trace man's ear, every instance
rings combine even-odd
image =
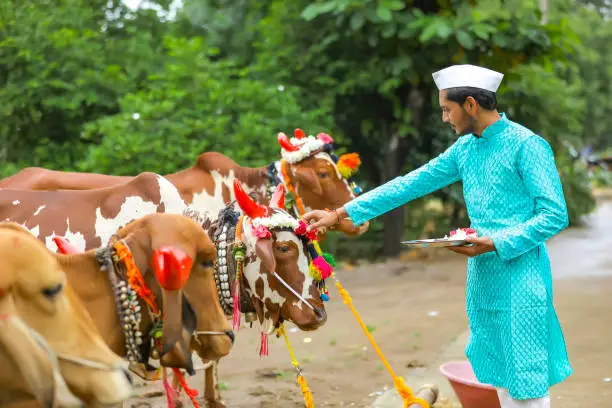
[[[478,106],[478,104],[472,96],[468,96],[465,101],[463,105],[463,107],[471,116],[475,116]]]

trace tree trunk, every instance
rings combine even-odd
[[[384,256],[394,257],[399,255],[402,247],[401,242],[405,225],[405,210],[403,205],[389,212],[383,216],[384,234],[383,242],[384,246],[383,251]],[[390,138],[386,153],[385,161],[382,165],[382,174],[385,182],[401,174],[409,149],[406,145],[406,139],[402,140],[397,133],[393,133]],[[425,103],[425,93],[422,89],[416,88],[412,88],[407,94],[405,106],[412,112],[412,124],[416,131],[415,137],[418,137],[423,124],[424,109]]]
[[[401,206],[383,215],[383,223],[384,227],[383,234],[383,256],[390,257],[398,256],[401,250],[401,246],[400,242],[403,234],[405,217],[404,216],[404,207]],[[404,162],[399,156],[399,136],[394,132],[389,139],[383,164],[382,173],[384,182],[388,181],[399,175],[402,166],[400,162]]]
[[[540,0],[541,21],[541,24],[547,24],[548,22],[548,0]]]

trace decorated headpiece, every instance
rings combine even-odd
[[[334,162],[341,176],[346,179],[356,195],[361,194],[362,190],[351,177],[357,172],[361,162],[359,155],[355,153],[342,154],[339,158],[334,152],[334,139],[329,135],[325,133],[320,133],[315,137],[311,135],[308,137],[302,129],[297,128],[294,132],[294,136],[290,140],[285,133],[281,132],[278,135],[278,141],[281,148],[281,155],[284,160],[291,164],[297,163],[320,152],[328,153]]]

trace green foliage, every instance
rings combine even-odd
[[[281,84],[264,82],[250,77],[249,70],[239,68],[229,60],[211,61],[217,52],[198,37],[192,39],[167,37],[165,41],[168,57],[163,68],[150,78],[145,89],[124,95],[119,101],[120,111],[115,115],[104,117],[85,126],[84,139],[102,141],[91,149],[85,160],[78,165],[81,170],[125,174],[136,174],[144,169],[165,174],[193,165],[198,155],[206,151],[220,151],[243,165],[264,165],[277,155],[279,150],[275,135],[280,131],[286,131],[304,123],[309,127],[325,128],[325,123],[317,111],[303,113],[300,107],[294,90]]]

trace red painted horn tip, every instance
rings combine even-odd
[[[280,145],[283,149],[287,151],[292,152],[299,150],[299,148],[293,145],[285,133],[280,132],[278,135],[278,141]]]
[[[302,129],[298,128],[296,128],[294,132],[295,137],[299,139],[306,137],[305,133]]]

